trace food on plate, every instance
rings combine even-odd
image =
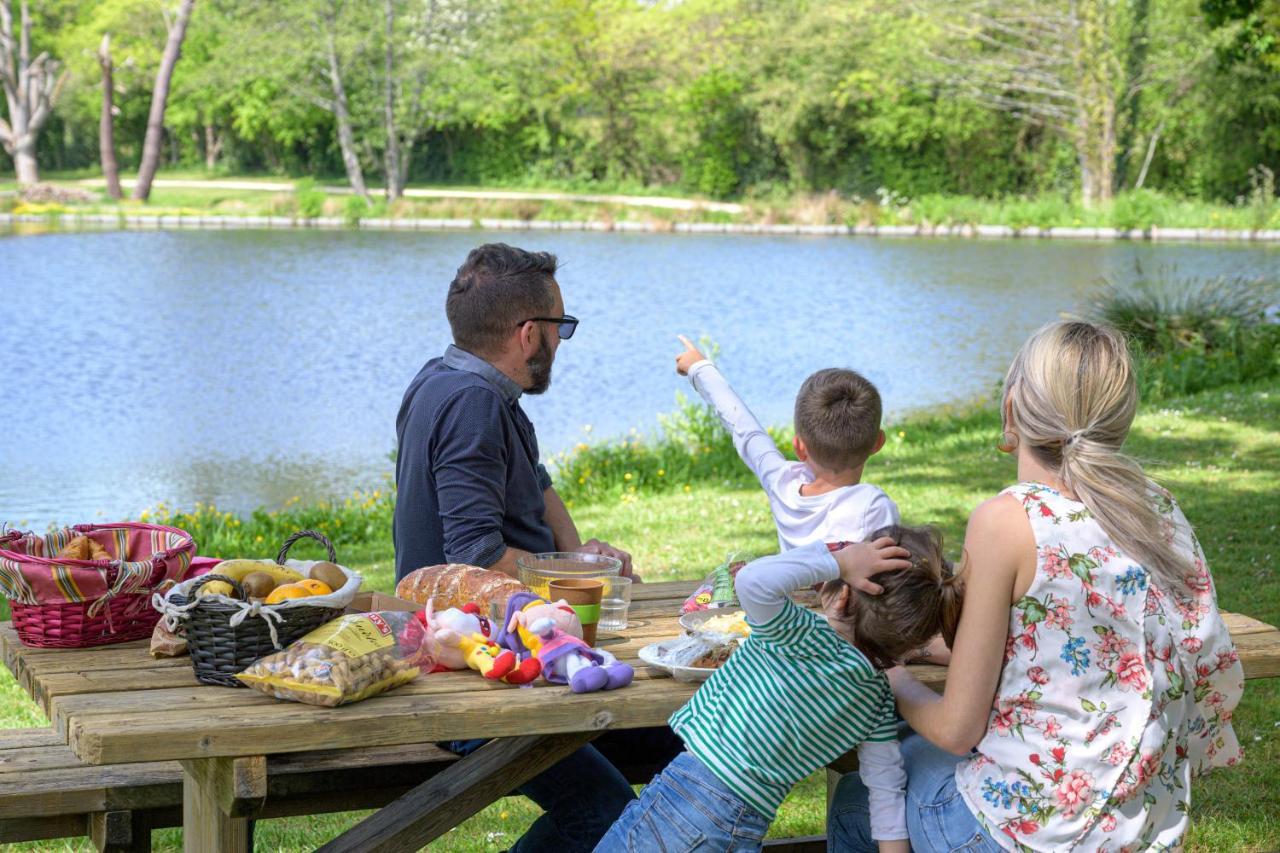
[[[725,663],[736,648],[737,643],[729,643],[715,646],[687,665],[694,667],[712,669],[718,668]]]
[[[412,680],[424,669],[431,670],[436,661],[434,641],[414,612],[382,611],[343,616],[317,628],[283,650],[258,660],[236,677],[248,686],[277,698],[330,707],[364,699]]]
[[[664,649],[663,662],[675,666],[710,668],[716,668],[723,664],[738,646],[740,641],[738,638],[713,638],[702,635],[692,635],[673,642]]]
[[[309,578],[323,582],[332,590],[339,590],[347,583],[347,577],[340,567],[331,562],[321,561],[312,565],[308,572]]]
[[[331,594],[333,590],[330,585],[320,580],[314,579],[305,579],[295,584],[308,590],[314,595],[326,595]]]
[[[73,538],[57,552],[56,557],[66,559],[101,561],[110,561],[113,557],[102,545],[85,535],[80,535]]]
[[[454,607],[459,609],[474,601],[481,609],[481,613],[503,612],[510,596],[517,592],[528,592],[528,588],[504,573],[462,564],[449,564],[421,568],[408,573],[396,586],[396,597],[425,605],[430,603],[436,612]]]
[[[729,614],[714,616],[702,622],[698,629],[700,632],[709,633],[734,634],[745,637],[750,635],[751,629],[746,620],[745,611],[739,610]]]
[[[247,573],[240,581],[247,597],[251,599],[264,599],[279,585],[277,581],[271,574],[261,571]]]
[[[279,584],[293,583],[304,579],[303,575],[296,571],[274,563],[248,559],[232,559],[223,561],[212,568],[212,573],[227,577],[238,582],[250,573],[259,572],[264,572],[271,576]]]
[[[264,603],[269,605],[282,603],[287,600],[311,597],[316,593],[299,583],[289,583],[278,586],[265,598]]]
[[[239,596],[232,584],[226,581],[218,580],[213,580],[201,585],[196,592],[196,598],[202,598],[215,595],[220,595],[239,600]]]

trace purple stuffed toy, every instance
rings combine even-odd
[[[501,628],[498,638],[500,644],[519,654],[531,654],[541,662],[544,676],[551,683],[568,684],[573,692],[582,693],[622,687],[631,683],[635,672],[628,664],[618,662],[610,653],[589,647],[581,638],[581,625],[574,611],[564,602],[549,603],[534,594],[521,592],[514,595],[508,601],[505,624]]]
[[[550,618],[542,618],[529,625],[528,629],[542,640],[535,656],[541,661],[544,678],[551,683],[568,684],[574,694],[613,689],[630,685],[635,672],[629,665],[619,662],[609,653],[589,647],[584,641],[563,631]]]

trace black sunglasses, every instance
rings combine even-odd
[[[546,317],[535,317],[524,320],[517,323],[517,327],[521,326],[528,322],[545,322],[556,323],[558,327],[558,335],[561,340],[567,340],[571,338],[575,332],[579,322],[578,318],[568,315],[556,318]]]

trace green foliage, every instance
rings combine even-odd
[[[1183,277],[1169,270],[1148,278],[1139,267],[1137,280],[1122,284],[1111,282],[1095,295],[1087,312],[1091,318],[1118,328],[1129,338],[1144,399],[1157,400],[1230,384],[1280,375],[1280,328],[1273,314],[1280,301],[1280,284],[1274,281],[1220,277],[1209,281]]]
[[[357,195],[347,196],[343,203],[343,215],[345,222],[349,225],[358,225],[361,219],[370,215],[370,206],[368,202],[364,197]]]
[[[1120,195],[1113,204],[1112,219],[1114,227],[1124,230],[1145,229],[1158,222],[1161,217],[1161,205],[1159,196],[1148,190],[1136,190]]]
[[[756,151],[754,117],[742,100],[743,82],[720,70],[714,70],[694,81],[684,92],[679,112],[696,140],[682,150],[681,159],[684,185],[694,192],[718,198],[733,195],[739,191],[752,161],[762,156]]]
[[[299,214],[305,219],[315,219],[322,215],[326,197],[323,191],[317,188],[315,181],[309,177],[296,182],[294,192]]]
[[[687,0],[677,4],[620,0],[442,0],[425,16],[416,0],[392,0],[391,4],[321,3],[310,0],[207,0],[193,16],[167,104],[166,162],[218,172],[340,176],[344,174],[330,61],[339,70],[353,137],[351,152],[370,181],[385,181],[384,49],[392,47],[393,123],[413,181],[662,193],[676,188],[711,197],[823,196],[834,190],[850,209],[828,212],[830,221],[1113,225],[1138,228],[1193,217],[1171,198],[1230,201],[1239,215],[1222,227],[1280,227],[1280,214],[1266,177],[1280,167],[1280,0],[1174,0],[1116,6],[1110,13],[1118,23],[1101,70],[1127,74],[1117,105],[1117,201],[1082,215],[1071,198],[1080,182],[1078,140],[1046,123],[1035,124],[945,82],[974,69],[994,49],[952,37],[958,8],[948,0],[883,5],[867,0]],[[154,0],[36,3],[35,48],[49,50],[70,71],[53,117],[38,143],[42,169],[96,169],[100,78],[95,52],[103,34],[110,32],[115,55],[117,148],[125,168],[137,159],[166,28]],[[1047,0],[1013,0],[1031,18],[1061,11]],[[914,201],[910,212],[873,202],[881,188]],[[1126,195],[1142,172],[1145,191]],[[806,213],[781,211],[793,221],[805,221]],[[1115,6],[1090,0],[1080,10]]]

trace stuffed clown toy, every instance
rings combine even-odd
[[[481,616],[479,606],[470,602],[461,609],[452,608],[436,613],[429,608],[419,614],[439,646],[439,658],[435,671],[461,670],[468,668],[478,671],[486,678],[512,684],[525,684],[534,681],[541,672],[541,662],[533,657],[521,661],[514,651],[501,647],[492,640],[490,622]]]

